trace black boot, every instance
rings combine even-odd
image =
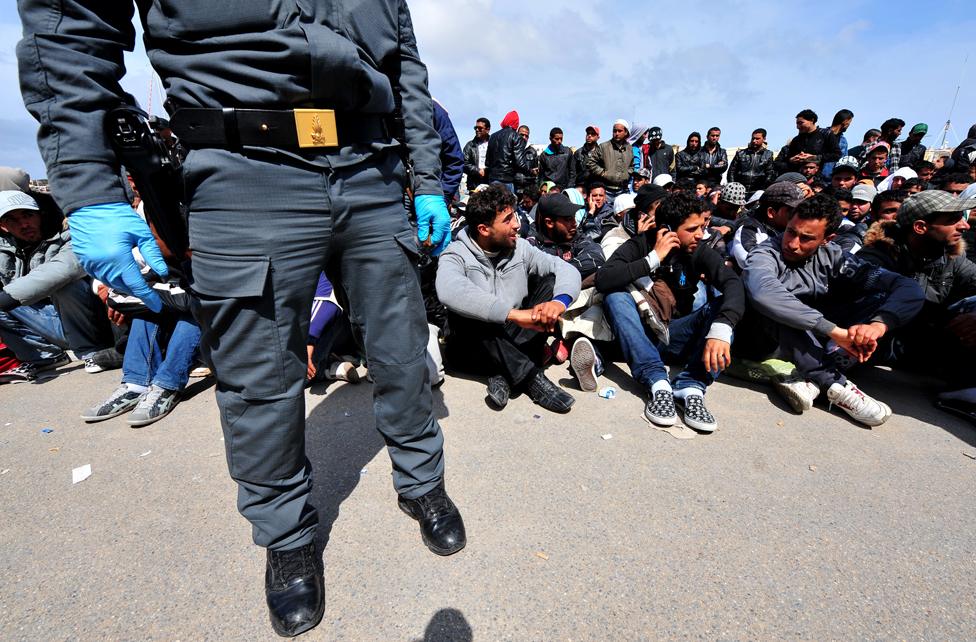
[[[560,388],[545,376],[542,370],[538,370],[528,381],[524,389],[533,402],[550,411],[558,413],[568,413],[576,399]]]
[[[426,494],[416,499],[407,499],[401,496],[397,499],[399,507],[407,514],[419,521],[423,541],[428,548],[436,554],[444,556],[453,554],[462,549],[466,543],[465,528],[459,511],[446,493],[443,482]]]
[[[299,548],[281,551],[267,550],[266,583],[266,597],[272,625],[277,634],[284,637],[293,637],[318,625],[324,615],[324,584],[323,571],[316,555],[314,543]]]

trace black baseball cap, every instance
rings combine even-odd
[[[538,213],[542,218],[575,217],[577,213],[584,206],[574,204],[563,193],[558,194],[543,196],[538,203]]]

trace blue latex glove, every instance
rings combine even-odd
[[[145,280],[132,254],[132,247],[138,247],[148,266],[162,278],[168,275],[167,265],[148,225],[128,203],[118,202],[86,206],[75,211],[68,218],[73,250],[86,272],[113,289],[134,295],[153,311],[158,312],[162,309],[162,301]]]
[[[415,196],[414,202],[418,225],[418,237],[422,244],[430,237],[431,244],[435,247],[431,255],[437,256],[444,251],[451,241],[451,219],[443,195],[429,195],[425,194]]]

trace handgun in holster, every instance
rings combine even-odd
[[[179,262],[184,262],[189,245],[182,173],[181,149],[175,136],[163,137],[166,129],[164,122],[152,119],[143,111],[136,107],[127,105],[110,110],[105,116],[105,128],[109,141],[119,160],[132,177],[144,205],[144,212],[159,236]]]

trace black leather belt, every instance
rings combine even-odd
[[[235,150],[245,146],[277,148],[291,150],[341,147],[356,143],[365,143],[388,139],[390,134],[385,116],[373,114],[362,114],[321,109],[269,110],[225,108],[180,108],[175,111],[170,121],[170,127],[180,140],[190,148],[216,147]]]

